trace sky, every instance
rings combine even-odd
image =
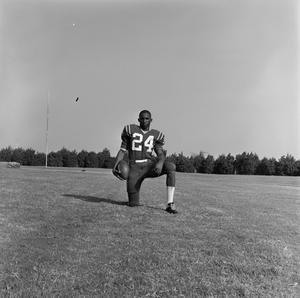
[[[196,154],[201,151],[217,156],[230,153],[234,155],[244,152],[255,152],[261,157],[276,158],[289,154],[300,160],[300,121],[299,38],[299,7],[296,0],[179,0],[175,1],[167,0],[109,0],[94,1],[72,0],[52,1],[38,0],[0,0],[0,148],[11,147],[31,148],[45,153],[46,143],[47,101],[49,106],[48,121],[48,151],[56,151],[64,147],[78,152],[83,150],[99,152],[108,147],[113,157],[117,154],[120,144],[120,135],[124,125],[137,122],[139,110],[146,109],[152,111],[152,127],[161,130],[166,136],[166,148],[169,154],[182,152],[186,155]]]

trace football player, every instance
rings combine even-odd
[[[121,137],[122,140],[120,149],[117,155],[115,164],[112,170],[115,175],[120,179],[117,167],[119,162],[123,159],[126,152],[128,152],[129,162],[129,175],[127,181],[127,189],[129,204],[131,207],[139,205],[139,194],[141,185],[144,179],[156,177],[166,174],[167,198],[167,206],[165,210],[169,213],[177,213],[174,202],[175,180],[175,172],[176,168],[174,163],[166,161],[166,157],[163,148],[165,142],[165,138],[163,133],[155,129],[150,129],[150,125],[152,121],[151,114],[148,110],[144,110],[139,113],[139,117],[138,119],[139,125],[134,124],[126,125],[123,130]],[[153,150],[156,154],[156,156],[153,155]]]

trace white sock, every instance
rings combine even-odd
[[[174,197],[175,187],[173,186],[167,186],[167,203],[170,204],[168,203],[173,203]]]

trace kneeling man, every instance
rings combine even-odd
[[[163,148],[165,142],[163,133],[154,129],[150,129],[150,125],[152,121],[151,114],[148,110],[144,110],[139,113],[139,125],[133,124],[125,126],[122,133],[121,138],[122,140],[121,147],[117,155],[115,164],[112,170],[114,174],[117,174],[117,165],[124,157],[126,151],[128,152],[130,172],[127,181],[127,189],[129,204],[131,207],[139,205],[139,195],[141,184],[145,178],[151,178],[166,175],[167,197],[167,204],[166,211],[173,214],[177,213],[174,202],[175,180],[175,172],[176,168],[174,163],[166,161],[166,157]],[[156,157],[152,155],[153,151],[156,153]]]

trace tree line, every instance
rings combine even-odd
[[[112,168],[114,164],[115,158],[111,156],[109,149],[105,148],[101,152],[95,153],[97,152],[83,150],[78,153],[75,150],[71,151],[65,148],[63,148],[57,152],[51,151],[47,156],[47,165],[51,167],[70,167],[93,168]],[[0,151],[0,161],[14,162],[18,162],[22,165],[33,166],[45,166],[46,160],[46,154],[44,153],[37,152],[33,149],[29,148],[29,149],[7,147],[1,150]]]
[[[167,156],[167,160],[175,162],[177,172],[216,174],[230,174],[253,175],[267,175],[290,176],[300,176],[300,160],[296,160],[292,155],[288,154],[281,157],[277,160],[274,158],[265,158],[260,159],[256,153],[252,153],[244,152],[235,156],[228,154],[221,154],[216,159],[211,155],[205,156],[203,152],[190,156],[186,156],[182,153],[178,154],[174,154]],[[51,151],[47,157],[47,165],[53,167],[70,167],[93,168],[112,168],[116,158],[111,156],[109,149],[105,148],[100,152],[81,150],[80,152],[73,151],[63,148],[57,152]],[[37,152],[33,149],[14,148],[8,147],[0,150],[0,161],[13,161],[18,162],[22,165],[35,166],[44,166],[46,159],[45,153]]]
[[[300,176],[300,160],[296,160],[292,155],[288,154],[276,160],[275,158],[264,158],[260,160],[257,154],[244,152],[235,156],[228,154],[229,155],[221,154],[216,159],[211,155],[205,156],[201,151],[199,154],[187,157],[182,154],[184,153],[177,154],[173,154],[167,157],[168,160],[173,161],[176,165],[176,170],[179,172],[192,172],[212,174],[229,174],[252,175],[267,175],[290,176]]]

